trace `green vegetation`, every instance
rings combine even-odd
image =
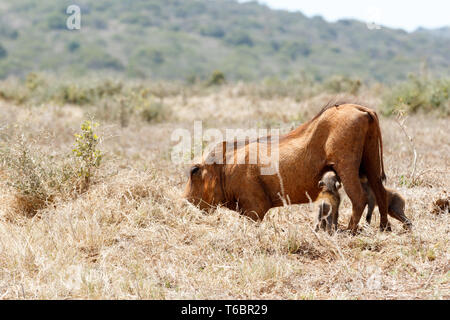
[[[42,0],[38,4],[31,0],[3,0],[2,5],[2,18],[0,22],[0,78],[11,76],[25,77],[31,71],[42,71],[78,77],[102,73],[115,76],[171,80],[198,79],[206,82],[213,71],[219,68],[229,81],[241,80],[252,81],[274,77],[291,78],[300,73],[306,73],[316,80],[323,81],[336,74],[355,79],[389,82],[407,79],[408,74],[417,73],[423,63],[427,63],[432,76],[447,76],[450,69],[450,40],[448,29],[432,30],[422,30],[409,34],[403,31],[384,28],[370,31],[364,23],[352,20],[342,20],[335,23],[329,23],[319,17],[309,18],[300,13],[272,10],[255,2],[239,3],[233,0],[171,0],[167,1],[157,0],[80,0],[76,3],[81,7],[81,30],[66,30],[66,9],[72,2],[67,0],[61,1]]]
[[[76,134],[75,146],[71,153],[54,155],[49,152],[45,152],[35,145],[34,140],[25,136],[21,133],[6,137],[6,142],[0,145],[0,165],[7,173],[9,177],[8,185],[17,192],[17,199],[28,215],[32,215],[49,204],[59,199],[71,199],[81,192],[85,192],[91,184],[95,169],[101,165],[102,153],[98,148],[99,138],[93,130],[98,124],[86,120],[81,126],[81,134]]]
[[[221,85],[226,83],[226,79],[224,74],[223,73],[223,72],[217,70],[215,71],[214,71],[210,78],[208,82],[208,86]]]
[[[33,72],[27,75],[24,80],[12,79],[0,81],[0,100],[20,105],[39,105],[44,104],[77,105],[87,109],[96,119],[117,122],[123,127],[127,127],[132,119],[140,119],[150,123],[164,122],[172,116],[171,107],[165,103],[165,98],[184,97],[192,95],[205,95],[222,90],[223,86],[233,88],[236,84],[227,81],[226,76],[222,71],[216,69],[204,82],[194,77],[185,82],[145,81],[146,80],[132,81],[113,80],[109,77],[93,79],[83,78],[72,80],[60,80],[51,75]],[[407,81],[398,82],[393,85],[373,84],[354,77],[340,76],[331,76],[319,82],[307,74],[300,74],[295,77],[284,79],[277,77],[264,78],[260,81],[239,84],[239,90],[235,91],[238,95],[270,99],[288,97],[300,102],[322,94],[338,95],[343,94],[354,98],[368,93],[381,98],[380,110],[386,117],[400,112],[413,113],[422,112],[445,116],[450,116],[450,78],[432,78],[422,75],[410,75]]]
[[[0,59],[2,59],[6,57],[7,57],[8,54],[5,48],[0,44]]]
[[[76,139],[74,148],[72,151],[77,160],[78,166],[78,176],[82,178],[84,183],[83,188],[87,188],[91,182],[91,178],[94,170],[100,166],[103,157],[101,151],[97,147],[99,143],[99,138],[94,132],[94,128],[97,128],[99,124],[94,122],[89,121],[85,121],[81,126],[81,133],[75,135]]]
[[[410,76],[408,81],[398,84],[384,96],[384,106],[383,113],[386,115],[390,115],[398,111],[405,111],[409,113],[415,113],[420,111],[427,112],[437,112],[445,116],[450,115],[450,79],[430,79],[414,76]]]

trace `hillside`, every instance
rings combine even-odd
[[[73,76],[83,76],[92,73],[112,73],[134,78],[148,78],[176,80],[193,80],[198,77],[205,77],[217,69],[223,71],[230,80],[255,80],[270,76],[286,77],[302,74],[320,80],[335,74],[339,74],[388,82],[406,78],[408,74],[418,72],[425,62],[429,72],[438,75],[447,74],[450,67],[450,38],[435,37],[423,32],[410,33],[394,29],[369,30],[364,23],[351,20],[329,23],[319,17],[309,18],[301,14],[278,10],[272,10],[255,2],[241,4],[230,0],[165,0],[126,0],[122,1],[102,0],[91,1],[81,0],[76,2],[81,8],[82,14],[81,31],[68,31],[65,26],[67,17],[66,8],[74,1],[62,1],[4,0],[0,4],[0,79],[11,75],[23,76],[32,71],[44,71]]]
[[[444,27],[436,29],[430,29],[420,28],[416,31],[423,33],[427,33],[437,37],[450,39],[450,27]]]

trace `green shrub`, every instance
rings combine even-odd
[[[83,105],[97,102],[100,99],[104,97],[111,97],[117,95],[121,93],[124,85],[120,82],[115,82],[107,80],[92,86],[80,85],[76,83],[61,86],[55,95],[54,99],[62,103],[66,103],[79,105]]]
[[[104,54],[104,55],[91,58],[87,60],[87,67],[91,69],[98,69],[96,70],[105,69],[109,69],[117,71],[121,71],[125,69],[122,63],[117,59],[107,54]]]
[[[0,43],[0,59],[6,58],[8,55],[7,51]]]
[[[158,122],[164,119],[165,117],[165,105],[159,102],[151,102],[141,107],[140,114],[143,120],[147,121],[148,122]]]
[[[162,121],[166,119],[168,115],[168,109],[166,105],[162,102],[161,97],[159,102],[154,100],[150,95],[150,91],[147,89],[143,89],[138,94],[134,93],[129,100],[129,102],[132,108],[141,118],[143,120],[150,123],[153,122],[158,122]]]
[[[8,176],[7,184],[17,192],[17,199],[27,215],[33,215],[39,210],[58,199],[69,199],[86,190],[92,182],[95,170],[101,165],[102,153],[98,148],[99,138],[93,131],[97,124],[86,120],[81,126],[81,133],[77,134],[74,148],[70,154],[50,155],[36,147],[31,139],[27,139],[22,135],[11,139],[7,137],[7,143],[0,144],[0,165],[6,172]]]
[[[75,135],[76,139],[74,148],[72,151],[77,160],[78,166],[77,173],[83,182],[82,189],[88,188],[91,182],[91,178],[95,169],[99,167],[103,158],[102,153],[97,147],[99,142],[99,137],[94,133],[94,128],[98,127],[98,123],[94,123],[90,121],[85,121],[81,126],[81,133]]]
[[[225,39],[227,43],[228,43],[235,46],[244,46],[253,47],[254,43],[250,35],[242,31],[235,31],[227,35]]]
[[[440,109],[445,115],[450,115],[450,80],[439,80],[432,86],[431,91],[430,102],[432,107],[436,109]]]
[[[63,15],[58,13],[54,13],[50,15],[49,15],[47,19],[47,25],[49,29],[54,30],[62,30],[66,28],[66,17]]]
[[[110,80],[106,80],[102,82],[101,82],[96,86],[93,88],[94,94],[100,98],[107,97],[109,97],[122,93],[123,85],[121,82],[114,82]]]
[[[352,94],[357,95],[362,85],[361,81],[358,79],[354,79],[344,76],[334,76],[325,81],[323,85],[324,89],[329,92],[334,93],[340,93],[344,92]]]
[[[92,102],[91,91],[76,84],[70,84],[68,85],[64,85],[60,88],[58,96],[58,100],[59,100],[63,103],[68,103],[72,104],[83,105]]]
[[[226,79],[224,73],[220,71],[216,70],[217,71],[214,71],[207,83],[208,86],[213,86],[222,85],[226,83]]]
[[[16,40],[19,36],[19,32],[15,29],[14,29],[9,26],[5,24],[0,24],[0,35],[12,40]]]
[[[308,57],[311,53],[311,48],[307,43],[303,42],[293,41],[295,42],[289,42],[285,44],[282,48],[282,52],[286,55],[293,61],[297,60],[297,58],[302,57]]]
[[[205,26],[201,28],[200,33],[204,36],[212,37],[217,38],[222,38],[224,37],[226,33],[224,29],[222,27],[215,25],[211,26]]]
[[[0,87],[0,99],[2,99],[6,101],[13,102],[18,104],[22,104],[29,99],[29,90],[24,86],[14,81],[10,81],[12,82],[4,82]]]
[[[8,180],[7,184],[17,192],[16,198],[25,214],[31,216],[57,198],[72,197],[74,189],[73,186],[76,181],[75,170],[70,158],[54,156],[50,156],[34,146],[32,142],[21,136],[0,148],[0,157],[3,169],[8,173]]]
[[[450,115],[450,80],[446,79],[432,80],[415,76],[410,76],[408,80],[395,86],[384,96],[382,112],[385,115],[391,115],[397,111],[403,110],[409,113],[415,113],[420,111],[428,113],[429,112],[436,112],[443,115]]]
[[[152,24],[152,18],[145,14],[128,14],[126,15],[120,19],[120,21],[126,24],[132,24],[139,25],[145,27],[151,26]]]
[[[32,72],[28,74],[25,81],[26,85],[27,88],[32,91],[36,90],[37,88],[42,86],[45,85],[45,80],[36,73]]]
[[[74,52],[78,50],[80,47],[80,43],[77,41],[72,41],[68,43],[67,48],[70,52]]]

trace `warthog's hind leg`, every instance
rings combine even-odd
[[[363,189],[359,178],[359,174],[358,170],[354,170],[350,165],[346,167],[336,168],[336,170],[341,180],[345,190],[352,203],[352,215],[349,223],[348,228],[353,234],[356,234],[358,225],[364,210],[367,202],[367,198],[366,194]]]

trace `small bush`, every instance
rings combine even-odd
[[[80,43],[77,41],[72,41],[68,43],[67,48],[70,52],[74,52],[78,50],[80,47]]]
[[[37,74],[33,72],[28,74],[25,81],[26,85],[27,88],[32,91],[36,90],[37,88],[42,86],[45,85],[45,80],[42,78]]]
[[[382,113],[389,116],[393,114],[397,111],[403,110],[409,113],[416,113],[420,111],[428,113],[429,112],[437,112],[442,115],[446,116],[450,115],[450,80],[446,79],[433,80],[429,80],[425,78],[420,78],[416,76],[410,76],[408,81],[395,86],[393,89],[386,94],[383,100],[383,104]]]
[[[205,26],[201,28],[200,33],[204,36],[212,37],[217,38],[222,38],[224,37],[226,33],[224,29],[222,27],[218,26]]]
[[[88,87],[83,85],[75,84],[64,85],[59,88],[58,92],[55,97],[55,100],[62,103],[66,103],[79,105],[83,105],[96,102],[100,99],[104,97],[111,97],[116,95],[122,92],[123,85],[119,82],[115,83],[111,81],[107,80],[93,86]]]
[[[71,154],[51,155],[45,153],[35,146],[32,140],[26,138],[22,135],[12,139],[8,139],[7,143],[0,145],[0,166],[7,173],[8,179],[7,184],[16,191],[17,201],[26,215],[31,216],[35,215],[37,211],[44,208],[57,199],[67,200],[86,190],[90,186],[95,170],[100,166],[102,159],[102,153],[97,148],[99,139],[92,130],[97,125],[87,120],[81,127],[81,133],[76,135],[75,146]]]
[[[329,92],[334,93],[340,93],[344,92],[349,93],[353,95],[357,95],[360,89],[362,84],[360,80],[356,79],[352,79],[348,77],[342,76],[335,76],[325,81],[323,85],[324,89]]]
[[[226,79],[224,73],[220,71],[216,70],[217,71],[214,71],[207,83],[208,86],[213,86],[222,85],[226,83]]]
[[[6,58],[8,55],[7,51],[0,43],[0,59]]]
[[[72,151],[77,161],[77,173],[83,182],[82,188],[83,190],[88,188],[91,182],[91,178],[95,169],[99,167],[103,158],[101,151],[97,148],[99,141],[99,137],[94,132],[94,128],[98,127],[98,123],[94,123],[90,121],[85,121],[81,126],[81,133],[75,135],[76,139],[74,148]]]
[[[48,29],[53,30],[62,30],[66,28],[66,18],[64,15],[57,13],[53,13],[47,17],[47,25]]]
[[[58,197],[64,197],[71,193],[75,175],[73,168],[66,157],[60,158],[53,156],[48,156],[35,147],[21,135],[18,140],[3,147],[0,151],[0,158],[2,162],[2,166],[8,174],[9,180],[7,184],[17,192],[17,199],[26,215],[34,215],[38,210],[43,208]]]
[[[90,93],[87,89],[75,84],[71,84],[69,85],[65,85],[60,88],[58,100],[64,103],[68,103],[72,104],[83,105],[92,102],[92,97]]]
[[[145,100],[141,100],[137,106],[136,104],[136,109],[140,115],[143,120],[150,123],[153,122],[159,122],[167,118],[168,114],[167,108],[164,104],[160,102],[153,101],[150,99]]]
[[[225,40],[228,43],[235,46],[244,46],[253,47],[254,43],[251,37],[247,33],[243,32],[239,32],[235,31],[226,36]]]

